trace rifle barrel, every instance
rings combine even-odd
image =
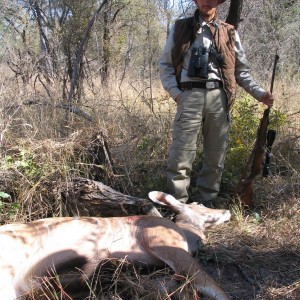
[[[279,56],[277,52],[276,51],[274,62],[273,68],[271,81],[271,85],[270,89],[271,95],[273,92],[274,83],[275,79],[276,67],[279,60]]]

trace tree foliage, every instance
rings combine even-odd
[[[170,28],[176,18],[187,15],[193,11],[195,7],[192,1],[155,0],[119,0],[88,0],[83,1],[75,0],[1,0],[1,22],[0,26],[2,43],[1,51],[2,61],[6,61],[16,77],[20,78],[25,85],[32,77],[44,82],[45,87],[54,79],[62,83],[61,95],[64,100],[76,99],[80,101],[82,93],[82,81],[99,75],[104,85],[110,77],[117,78],[121,82],[129,73],[132,78],[147,82],[151,92],[152,81],[158,77],[158,59]],[[271,1],[249,0],[234,0],[226,2],[220,6],[221,16],[225,19],[230,5],[234,7],[243,2],[243,9],[240,20],[239,31],[245,48],[255,73],[259,74],[263,79],[268,74],[272,65],[274,52],[278,49],[281,57],[282,70],[292,76],[297,76],[299,72],[299,29],[299,2],[290,0]],[[228,21],[236,24],[238,20],[228,15]]]

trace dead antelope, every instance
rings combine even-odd
[[[203,238],[203,231],[206,227],[222,223],[230,219],[230,211],[209,209],[201,205],[192,204],[188,205],[180,203],[170,195],[160,192],[149,192],[150,199],[160,204],[169,206],[177,212],[176,223],[164,218],[149,216],[137,216],[106,218],[86,217],[74,218],[70,217],[52,218],[35,221],[27,224],[14,224],[0,226],[0,300],[26,299],[26,296],[34,294],[36,299],[43,299],[41,291],[41,280],[54,273],[58,276],[61,285],[66,287],[70,296],[75,297],[79,287],[84,284],[85,280],[93,275],[101,261],[110,258],[120,259],[125,258],[134,263],[144,263],[150,265],[167,265],[180,275],[187,276],[192,279],[194,287],[201,293],[217,300],[225,300],[229,299],[224,292],[209,275],[205,273],[189,253],[195,248],[197,239]]]

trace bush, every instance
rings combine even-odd
[[[237,100],[232,112],[232,121],[230,138],[225,165],[225,169],[222,181],[222,190],[231,190],[235,186],[241,175],[249,157],[252,153],[257,136],[257,131],[259,127],[259,122],[263,115],[263,110],[267,108],[260,105],[257,101],[247,94],[242,94]],[[279,109],[270,109],[270,121],[268,129],[274,129],[277,131],[282,131],[284,127],[288,124],[287,119],[287,115]]]

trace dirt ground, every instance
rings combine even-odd
[[[273,202],[271,206],[253,210],[240,216],[241,220],[234,220],[228,224],[208,232],[208,242],[203,253],[199,257],[201,263],[205,268],[221,285],[226,290],[233,300],[243,299],[247,300],[258,299],[265,300],[300,299],[300,197],[282,197],[277,203]]]

